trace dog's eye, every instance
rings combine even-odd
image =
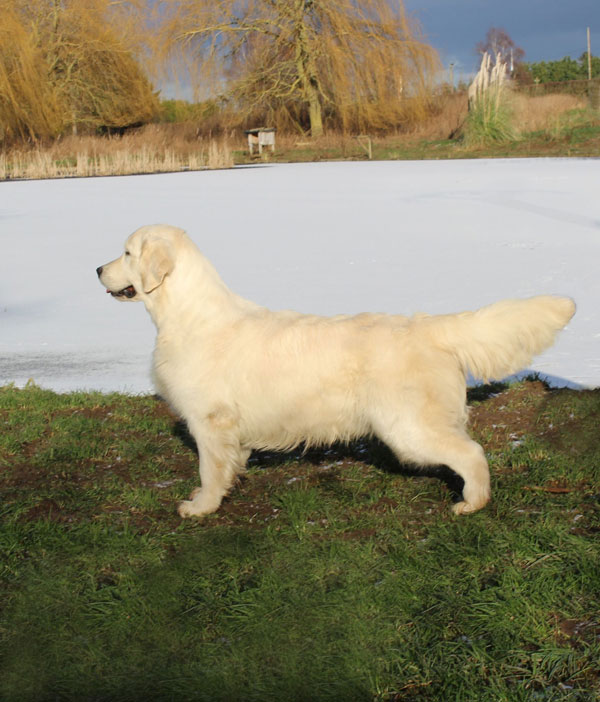
[[[130,254],[130,252],[126,250],[124,253],[125,253],[125,256],[129,256]]]

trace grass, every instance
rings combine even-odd
[[[57,141],[46,147],[40,145],[28,148],[14,148],[0,154],[0,180],[15,179],[36,179],[158,173],[196,170],[230,168],[234,165],[231,150],[226,140],[196,138],[185,133],[171,138],[168,127],[161,129],[156,125],[151,125],[138,133],[127,134],[122,137],[71,137]]]
[[[345,700],[586,701],[600,699],[600,442],[597,435],[600,391],[550,390],[538,381],[479,388],[471,393],[473,436],[485,445],[493,473],[493,502],[480,513],[457,519],[450,514],[453,481],[441,469],[422,474],[398,466],[381,446],[371,441],[303,453],[253,455],[248,473],[217,513],[199,521],[180,521],[174,506],[197,482],[196,454],[186,430],[157,398],[94,394],[60,395],[34,387],[0,389],[0,487],[4,496],[0,534],[2,611],[0,618],[1,700]]]

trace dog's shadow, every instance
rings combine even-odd
[[[456,502],[460,500],[464,483],[463,479],[445,465],[420,467],[400,462],[389,448],[377,438],[366,438],[346,443],[337,443],[324,447],[307,447],[302,446],[290,451],[253,451],[248,462],[249,466],[264,469],[275,469],[286,463],[295,462],[304,462],[316,467],[336,463],[342,464],[348,462],[371,465],[386,473],[411,477],[423,477],[434,478],[445,484]],[[197,446],[184,421],[175,421],[172,434],[184,445],[198,455]]]

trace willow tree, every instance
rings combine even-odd
[[[48,72],[43,53],[35,37],[25,24],[15,9],[2,3],[0,7],[2,18],[0,25],[0,142],[4,139],[33,139],[39,136],[44,137],[52,136],[59,132],[63,124],[62,104],[48,78]]]
[[[150,83],[135,56],[135,52],[138,47],[136,26],[139,22],[139,8],[131,2],[114,2],[106,0],[38,0],[31,16],[42,34],[50,80],[71,112],[71,119],[76,124],[94,127],[121,127],[150,121],[156,112],[158,105]]]
[[[0,112],[6,116],[6,124],[14,125],[7,130],[16,136],[42,137],[55,135],[70,125],[121,127],[150,120],[158,109],[157,98],[135,55],[134,8],[130,3],[115,3],[110,0],[38,0],[34,3],[24,0],[0,0],[1,27],[6,27],[5,18],[10,22],[10,29],[0,47]]]
[[[291,114],[307,113],[311,134],[318,137],[323,131],[324,116],[336,121],[344,128],[389,128],[398,120],[410,101],[411,109],[420,109],[424,103],[429,85],[438,66],[437,53],[421,38],[417,26],[409,20],[400,1],[385,0],[202,0],[164,0],[161,6],[170,46],[183,46],[193,50],[199,61],[200,75],[214,77],[219,83],[219,88],[245,110],[286,108]]]

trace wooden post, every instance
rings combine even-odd
[[[356,138],[361,147],[365,150],[368,156],[369,160],[372,160],[372,143],[370,135],[357,135]]]
[[[592,80],[592,71],[591,50],[590,27],[587,27],[587,47],[588,69],[588,80]]]

